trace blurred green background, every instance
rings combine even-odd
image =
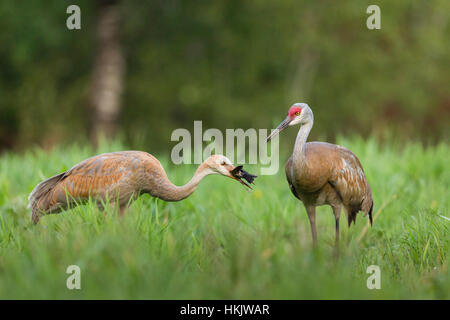
[[[0,298],[217,298],[396,299],[448,299],[450,292],[448,171],[450,107],[449,0],[346,1],[252,0],[183,1],[179,0],[108,0],[0,1],[0,227]],[[319,251],[311,252],[309,223],[298,201],[289,193],[282,164],[277,175],[258,178],[255,192],[247,193],[238,185],[219,177],[207,179],[191,197],[179,203],[167,203],[141,196],[131,207],[130,213],[120,220],[102,213],[93,202],[60,215],[46,216],[36,227],[30,224],[27,197],[37,183],[94,154],[130,148],[148,151],[159,158],[176,185],[187,182],[195,169],[185,165],[174,168],[168,157],[175,142],[170,141],[172,131],[178,128],[193,129],[193,120],[203,120],[203,128],[272,128],[285,118],[289,106],[296,102],[308,102],[316,118],[310,138],[342,144],[359,156],[373,191],[375,205],[373,229],[361,216],[356,225],[342,230],[343,250],[339,262],[330,259],[335,227],[328,207],[318,209]],[[65,269],[71,263],[88,269],[80,291],[67,291]],[[367,266],[375,264],[382,268],[382,290],[366,290]],[[73,3],[81,7],[81,30],[68,30],[66,8]],[[373,3],[381,7],[381,30],[368,30],[366,8]],[[296,129],[284,131],[280,151],[291,152]],[[258,174],[255,166],[247,170]]]
[[[168,153],[175,142],[170,142],[170,132],[179,127],[192,129],[194,120],[203,120],[203,128],[270,128],[283,119],[289,106],[295,102],[308,102],[315,114],[315,125],[311,138],[333,141],[338,134],[416,140],[431,143],[448,139],[450,107],[449,78],[450,68],[449,45],[449,20],[450,4],[449,0],[395,1],[286,1],[264,0],[243,1],[233,0],[201,1],[85,1],[0,1],[0,152],[11,148],[20,150],[36,144],[46,148],[62,143],[95,141],[97,134],[107,127],[107,135],[121,137],[127,146]],[[112,94],[112,98],[117,100],[117,108],[103,126],[100,112],[104,98],[95,104],[97,73],[104,77],[109,65],[100,66],[108,52],[119,55],[119,72],[112,76],[122,89]],[[381,30],[368,30],[366,26],[366,9],[372,3],[381,7]],[[81,30],[68,30],[66,26],[67,8],[72,3],[81,7]],[[114,18],[110,31],[101,21],[112,7]],[[112,40],[99,41],[102,30],[112,36]]]

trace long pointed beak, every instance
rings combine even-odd
[[[288,116],[286,119],[281,122],[275,130],[273,130],[271,134],[267,137],[266,142],[268,142],[275,136],[284,129],[290,125],[288,124],[292,121]]]

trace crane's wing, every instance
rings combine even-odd
[[[76,199],[88,198],[90,196],[103,195],[105,192],[113,190],[122,177],[130,175],[137,170],[143,161],[141,152],[130,152],[118,152],[103,154],[87,159],[66,172],[58,185],[59,191],[65,194],[66,192]]]
[[[60,207],[66,207],[72,200],[83,200],[92,197],[100,196],[104,197],[108,191],[112,191],[117,186],[120,179],[125,176],[130,174],[135,167],[139,165],[141,156],[139,152],[135,152],[120,152],[101,154],[85,160],[75,166],[67,171],[42,182],[34,189],[29,198],[30,206],[34,210],[55,211]]]
[[[292,168],[292,156],[291,156],[286,163],[285,168],[286,177],[291,191],[294,195],[294,196],[300,200],[299,196],[295,189],[295,188],[292,183],[293,180],[291,176],[292,172],[293,172],[291,168]]]
[[[361,202],[366,193],[368,184],[361,164],[355,155],[347,149],[341,148],[338,153],[339,157],[333,162],[334,168],[330,182],[334,188],[338,191],[344,202],[344,204],[357,204]]]
[[[357,212],[361,210],[369,214],[370,221],[372,222],[372,216],[373,204],[371,190],[366,177],[362,166],[358,158],[349,150],[340,146],[337,151],[338,156],[334,162],[333,160],[334,166],[333,174],[329,181],[341,198],[344,205],[351,209],[352,214],[356,215]]]

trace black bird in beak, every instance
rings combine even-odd
[[[251,189],[253,188],[249,185],[251,184],[254,184],[254,181],[257,176],[249,173],[242,169],[244,167],[241,165],[236,167],[231,171],[231,175],[242,184],[248,188]],[[247,183],[244,181],[242,179],[246,180],[248,182]]]

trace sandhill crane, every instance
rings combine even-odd
[[[234,167],[229,159],[222,155],[213,155],[208,158],[199,166],[191,180],[183,186],[176,186],[170,182],[161,164],[155,157],[148,153],[139,151],[125,151],[101,154],[85,160],[76,165],[69,170],[46,180],[37,185],[29,196],[29,206],[32,210],[32,222],[37,223],[43,214],[57,213],[71,205],[82,203],[91,197],[96,200],[100,208],[107,202],[119,205],[122,214],[129,201],[133,200],[143,193],[148,193],[152,196],[167,201],[177,201],[182,200],[192,194],[201,180],[206,176],[212,174],[220,174],[237,180],[245,186],[251,187],[241,179],[243,178],[251,184],[256,177],[242,170],[242,166]]]
[[[322,142],[305,142],[312,128],[314,119],[312,111],[306,103],[296,103],[290,107],[287,118],[268,136],[267,141],[289,126],[301,124],[291,157],[287,161],[285,168],[287,180],[290,188],[295,197],[302,201],[306,209],[309,219],[312,233],[313,245],[317,247],[317,236],[315,219],[316,213],[316,206],[327,204],[332,207],[336,222],[335,246],[338,247],[339,239],[339,220],[342,206],[344,207],[347,215],[349,227],[356,219],[357,212],[362,211],[369,214],[370,225],[372,222],[372,216],[373,204],[371,190],[359,160],[351,151],[341,146]]]

